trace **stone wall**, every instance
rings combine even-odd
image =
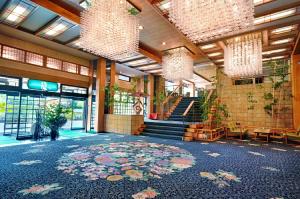
[[[285,108],[273,117],[267,113],[264,109],[265,105],[270,104],[270,101],[264,99],[264,94],[267,92],[272,92],[272,83],[266,77],[264,83],[260,84],[233,85],[233,81],[220,70],[218,72],[218,84],[217,91],[222,103],[227,105],[230,116],[227,121],[239,122],[243,125],[251,126],[270,127],[280,127],[293,128],[293,122],[292,99],[291,95],[292,91],[291,82],[286,83],[284,86],[285,93],[284,96],[282,94],[282,104],[274,109],[280,109]],[[249,95],[253,96],[249,101]]]

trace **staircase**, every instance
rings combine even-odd
[[[183,115],[186,110],[192,101],[194,100],[194,102],[193,106],[186,116],[185,118],[185,122],[200,122],[201,120],[201,115],[199,97],[183,97],[179,104],[177,106],[168,119],[170,121],[178,121],[183,122]]]
[[[163,138],[168,139],[182,140],[186,128],[188,128],[188,125],[183,125],[183,123],[181,122],[161,121],[150,121],[145,123],[146,126],[142,134],[143,135],[147,136]]]

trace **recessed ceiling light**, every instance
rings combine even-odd
[[[275,45],[280,44],[288,43],[294,40],[292,39],[294,38],[288,38],[286,39],[279,40],[272,42],[271,41],[271,45]]]
[[[219,59],[214,62],[220,63],[218,62],[224,62],[224,59]]]
[[[288,26],[276,29],[271,31],[271,33],[276,34],[280,34],[291,31],[296,28],[295,27],[294,25],[290,25],[292,26]]]
[[[166,45],[166,42],[162,42],[162,45]]]
[[[261,54],[265,55],[269,55],[275,53],[283,52],[287,50],[288,49],[284,48],[282,49],[278,49],[274,50],[266,51]]]
[[[255,25],[264,23],[273,21],[278,19],[285,18],[289,16],[294,15],[296,12],[296,8],[292,8],[292,9],[285,10],[271,14],[256,18],[255,17],[254,23]]]
[[[216,47],[216,44],[209,44],[201,46],[202,47],[200,48],[204,50]]]
[[[144,28],[141,24],[139,27],[139,30],[143,30]]]
[[[223,54],[220,52],[214,52],[216,53],[212,53],[208,54],[209,57],[213,57],[218,56]]]

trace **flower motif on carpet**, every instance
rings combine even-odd
[[[147,180],[150,178],[161,178],[161,175],[171,174],[193,166],[195,163],[195,158],[187,151],[178,147],[167,145],[154,143],[140,142],[122,142],[118,143],[114,143],[94,145],[75,149],[69,153],[65,153],[58,161],[57,169],[69,174],[74,175],[78,174],[84,176],[89,180],[107,179],[109,181],[118,181],[127,178],[134,181],[141,180]]]
[[[233,181],[234,182],[240,182],[240,178],[239,178],[234,174],[232,172],[222,171],[224,170],[219,170],[214,174],[210,172],[200,172],[200,176],[207,179],[211,181],[215,184],[220,188],[222,188],[230,186],[229,182]]]
[[[24,154],[32,154],[39,153],[43,152],[43,150],[39,148],[34,148],[36,149],[31,149],[23,153]]]
[[[46,146],[45,144],[38,144],[40,145],[36,145],[30,146],[33,148],[38,148]]]
[[[154,198],[160,194],[156,191],[157,190],[150,188],[152,187],[148,187],[148,188],[144,190],[133,195],[131,196],[135,199],[149,199]]]
[[[23,161],[16,163],[12,163],[15,165],[22,165],[25,166],[23,165],[29,166],[30,165],[43,163],[42,162],[41,160],[23,160]]]
[[[262,168],[262,169],[271,171],[275,172],[279,172],[280,170],[276,168],[267,166],[264,166],[260,168]]]
[[[270,148],[273,150],[279,151],[286,152],[287,150],[279,148]]]
[[[65,147],[69,148],[70,148],[70,149],[79,147],[79,145],[70,145]]]
[[[52,184],[40,185],[36,184],[27,189],[24,189],[18,192],[19,193],[24,194],[22,195],[35,194],[45,195],[52,191],[54,191],[64,188],[58,185],[60,184],[56,183],[54,183]]]
[[[248,153],[256,156],[260,156],[264,157],[266,156],[262,154],[257,152],[249,151],[248,152]]]

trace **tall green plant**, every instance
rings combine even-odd
[[[201,109],[200,111],[202,112],[201,117],[202,117],[202,121],[206,121],[210,119],[211,118],[212,119],[211,123],[214,125],[219,126],[221,125],[223,120],[229,117],[229,115],[228,108],[226,104],[222,104],[218,99],[217,93],[215,92],[214,92],[210,95],[209,96],[209,91],[203,91],[203,94],[202,92],[203,97],[200,98]]]
[[[67,119],[66,116],[71,110],[66,108],[59,104],[52,104],[48,106],[47,106],[45,110],[44,119],[43,121],[45,126],[49,128],[50,128],[51,132],[50,131],[51,139],[51,140],[55,140],[59,135],[59,128],[60,128],[67,123]]]
[[[268,114],[273,117],[274,115],[274,110],[276,106],[280,106],[281,104],[281,100],[285,93],[285,91],[283,87],[286,82],[288,82],[289,71],[290,65],[288,61],[284,60],[280,60],[278,61],[274,61],[266,62],[264,66],[268,68],[271,72],[269,79],[271,81],[272,85],[272,91],[270,92],[265,92],[263,98],[269,103],[267,104],[266,104],[264,108],[267,114]],[[278,112],[286,110],[286,107],[280,107],[280,110],[276,111]]]

